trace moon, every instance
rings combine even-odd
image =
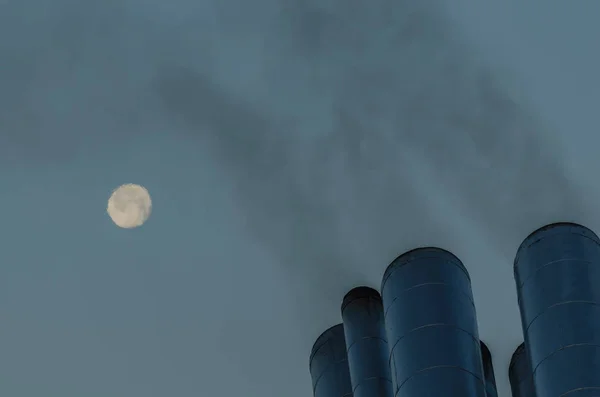
[[[144,224],[150,216],[152,205],[151,199],[148,190],[142,186],[135,184],[123,184],[113,191],[108,201],[107,212],[114,223],[119,227],[129,229],[138,227]]]

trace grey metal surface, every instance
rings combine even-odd
[[[512,393],[512,397],[535,397],[535,389],[534,389],[532,373],[530,363],[528,360],[526,348],[524,343],[523,343],[517,347],[517,348],[513,354],[509,366],[509,379]]]
[[[490,351],[486,344],[482,341],[480,341],[480,347],[482,356],[483,370],[484,374],[485,382],[486,393],[487,397],[498,397],[497,389],[492,356]]]
[[[357,287],[348,292],[343,299],[341,309],[344,327],[349,365],[354,397],[392,397],[393,393],[390,369],[388,362],[389,349],[385,332],[383,308],[381,296],[376,290],[368,287]]]
[[[314,397],[352,397],[352,388],[350,378],[343,325],[339,324],[328,329],[319,336],[315,342],[312,349],[309,361],[309,368],[312,380],[313,390]]]
[[[527,237],[518,249],[514,265],[514,269],[526,347],[529,354],[535,388],[538,396],[549,397],[558,397],[566,394],[570,397],[594,395],[600,395],[600,239],[590,230],[574,223],[557,223],[542,227]]]
[[[391,350],[389,358],[395,397],[485,397],[485,385],[475,310],[468,272],[459,259],[449,252],[438,248],[421,248],[407,252],[395,259],[385,271],[381,289],[384,307],[386,332]]]

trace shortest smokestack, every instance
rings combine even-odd
[[[319,336],[314,344],[310,355],[309,364],[309,368],[312,380],[314,397],[352,397],[352,389],[348,364],[345,340],[344,329],[342,323],[328,329]]]
[[[480,341],[483,367],[485,380],[486,392],[487,397],[498,397],[495,377],[491,353],[486,344],[482,341]]]
[[[535,397],[536,395],[534,387],[532,371],[531,370],[529,361],[524,343],[523,343],[517,347],[511,359],[509,367],[509,378],[513,397]]]

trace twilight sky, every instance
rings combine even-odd
[[[0,396],[23,397],[285,396],[311,397],[308,356],[313,341],[324,329],[340,321],[339,306],[345,291],[362,283],[378,288],[384,268],[398,254],[420,245],[437,245],[458,254],[471,273],[481,336],[492,350],[501,397],[509,397],[506,372],[511,353],[522,339],[511,263],[519,243],[532,230],[551,221],[574,220],[600,232],[597,133],[600,101],[598,1],[434,0],[403,2],[392,0],[145,0],[0,0],[0,242]],[[138,230],[118,230],[104,212],[112,188],[129,181],[148,187],[155,209],[148,223]]]

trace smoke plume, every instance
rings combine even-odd
[[[448,18],[441,0],[401,2],[390,0],[230,0],[116,1],[37,0],[33,2],[8,0],[0,3],[0,167],[25,167],[48,172],[56,167],[71,167],[75,160],[98,153],[128,152],[131,142],[145,142],[152,133],[166,135],[198,149],[198,156],[207,154],[217,180],[232,182],[245,233],[274,257],[284,276],[293,305],[289,319],[281,320],[279,342],[288,349],[288,329],[298,330],[297,355],[307,353],[316,336],[339,317],[339,304],[346,291],[360,283],[378,287],[385,267],[394,257],[417,246],[435,245],[451,250],[464,260],[472,275],[475,299],[491,313],[505,309],[511,326],[518,322],[514,291],[505,292],[512,281],[512,259],[521,239],[540,225],[557,220],[591,222],[582,218],[591,207],[568,176],[565,161],[551,130],[511,87],[519,84],[496,71],[463,39],[461,28]],[[257,315],[233,312],[225,337],[234,361],[252,363],[255,357],[249,331],[242,340],[238,331]],[[261,379],[260,368],[240,364],[248,379]],[[499,266],[470,263],[485,256]],[[501,328],[494,323],[496,342],[506,339]],[[272,383],[273,395],[281,395],[280,385]],[[266,332],[256,325],[255,335]],[[489,301],[478,298],[485,291]]]
[[[268,28],[261,32],[257,26],[237,25],[246,35],[235,36],[242,54],[215,49],[210,54],[213,70],[228,71],[214,74],[189,65],[162,64],[154,85],[167,111],[185,124],[188,132],[216,151],[220,166],[236,181],[238,203],[245,210],[248,232],[277,255],[303,299],[314,299],[315,306],[326,297],[335,303],[352,284],[370,282],[363,269],[382,268],[397,254],[416,245],[441,245],[449,249],[461,245],[456,236],[457,222],[464,223],[510,265],[517,243],[531,228],[556,216],[577,217],[576,209],[582,210],[575,190],[564,173],[563,161],[542,121],[504,85],[509,84],[465,45],[458,32],[430,3],[410,6],[381,0],[377,6],[356,1],[305,2],[287,0],[271,18],[260,23]]]

